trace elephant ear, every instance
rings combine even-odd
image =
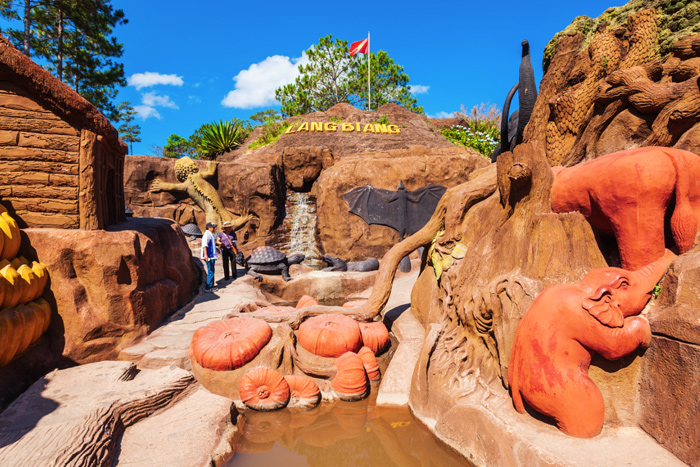
[[[596,300],[592,298],[584,298],[582,305],[583,309],[584,309],[601,323],[609,327],[622,327],[624,323],[624,317],[616,302],[612,300],[610,296],[606,295],[600,300]]]

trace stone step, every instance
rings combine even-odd
[[[234,451],[235,440],[237,433],[238,412],[231,400],[210,393],[199,384],[191,392],[170,407],[127,428],[123,435],[115,457],[115,465],[122,467],[148,467],[158,465],[173,467],[188,467],[218,465],[226,458],[230,457]]]

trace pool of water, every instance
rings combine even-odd
[[[433,466],[438,467],[467,466],[472,465],[439,441],[405,408],[393,408],[377,407],[372,400],[376,398],[376,387],[370,399],[358,402],[323,403],[312,411],[294,412],[288,409],[268,413],[249,411],[245,412],[245,424],[242,428],[242,434],[235,445],[236,453],[223,465],[229,467],[300,467],[304,466],[323,467],[376,467],[380,466],[421,467]]]

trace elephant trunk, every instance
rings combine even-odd
[[[636,278],[642,290],[651,291],[663,276],[667,268],[676,256],[670,251],[667,248],[663,257],[632,273]]]

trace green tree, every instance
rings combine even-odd
[[[203,159],[212,158],[212,154],[203,150],[203,139],[208,132],[212,131],[212,123],[207,123],[202,125],[187,138],[182,137],[176,134],[171,134],[162,150],[163,157],[177,158],[187,156],[196,159]],[[249,137],[252,131],[252,127],[249,121],[234,118],[227,122],[219,122],[220,125],[232,126],[237,128],[240,141],[243,141]]]
[[[128,142],[130,148],[129,153],[133,155],[133,142],[141,142],[140,133],[141,135],[141,129],[139,125],[134,123],[135,116],[137,113],[128,101],[123,101],[117,108],[119,115],[119,121],[124,122],[118,127],[118,131],[123,141]]]
[[[263,124],[270,122],[279,122],[282,118],[280,114],[274,109],[265,109],[267,110],[260,111],[250,116],[249,120]]]
[[[7,0],[0,0],[0,16],[11,20],[22,21],[23,25],[23,30],[8,30],[6,33],[17,43],[22,43],[22,49],[27,56],[31,53],[30,45],[32,18],[31,11],[32,7],[37,3],[37,0],[19,0],[15,1]]]
[[[191,155],[192,149],[188,140],[176,134],[171,134],[168,138],[162,152],[164,157],[171,158],[178,158]]]
[[[347,41],[333,39],[330,34],[320,39],[318,44],[309,49],[306,53],[309,60],[308,64],[299,66],[300,74],[295,81],[276,90],[275,97],[282,105],[281,112],[284,117],[303,114],[315,111],[323,111],[336,104],[345,102],[361,109],[367,109],[367,59],[360,53],[350,58]],[[384,51],[371,54],[371,103],[373,108],[389,103],[396,103],[414,112],[422,114],[423,110],[417,103],[416,99],[409,91],[409,78],[401,66],[395,63]]]
[[[370,60],[371,65],[370,72],[371,102],[372,108],[377,108],[388,103],[395,103],[415,113],[423,115],[424,111],[422,106],[418,106],[416,97],[409,91],[409,78],[401,66],[395,63],[386,52],[381,50],[377,53],[371,53]],[[367,94],[367,75],[368,63],[366,59],[360,61],[354,71],[354,82],[353,95],[360,103],[364,103],[365,107],[368,101]]]
[[[118,118],[118,112],[112,101],[117,93],[116,87],[126,85],[123,64],[113,61],[123,54],[123,47],[112,35],[114,26],[127,23],[123,11],[112,7],[109,0],[26,0],[21,10],[9,0],[0,0],[0,14],[10,20],[24,20],[23,30],[10,29],[6,31],[13,43],[27,53],[40,59],[40,63],[84,97],[114,121]],[[32,6],[27,10],[26,5]]]

